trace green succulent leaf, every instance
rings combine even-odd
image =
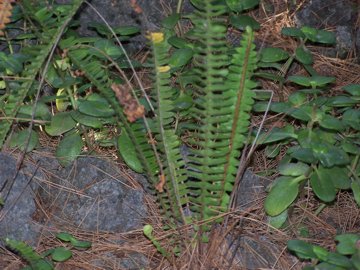
[[[293,93],[288,97],[288,101],[293,105],[297,107],[298,107],[304,104],[307,100],[307,95],[305,93],[298,91],[297,91]]]
[[[289,250],[294,252],[299,258],[304,259],[316,259],[317,257],[313,250],[313,245],[312,245],[301,240],[290,240],[289,242],[288,240],[287,246]]]
[[[163,19],[162,23],[163,27],[170,29],[173,29],[176,25],[180,19],[180,14],[178,13],[174,13],[170,15]]]
[[[304,33],[298,28],[294,27],[284,27],[281,32],[283,35],[288,36],[295,37],[299,38],[304,39],[305,37]]]
[[[27,142],[29,134],[29,130],[26,129],[21,131],[12,134],[9,146],[13,148],[18,147],[22,151],[24,151],[26,147],[26,152],[30,152],[34,149],[35,149],[39,142],[39,138],[37,132],[33,130],[30,131],[30,138],[27,146],[25,145]]]
[[[308,148],[299,148],[290,153],[290,155],[291,157],[303,162],[310,163],[314,163],[316,160],[316,158],[314,157],[312,149]]]
[[[49,121],[51,118],[51,114],[49,110],[49,108],[46,104],[42,102],[38,102],[36,106],[35,119],[38,120],[42,120]],[[31,104],[27,104],[29,105],[22,105],[19,109],[17,116],[19,118],[24,118],[31,119],[33,107],[35,105]]]
[[[230,9],[236,12],[242,12],[242,11],[256,7],[259,3],[260,0],[241,0],[243,1],[235,0],[226,0],[226,3]]]
[[[349,162],[349,156],[341,148],[330,145],[326,143],[314,142],[312,145],[313,153],[315,158],[317,158],[324,167],[331,167],[335,165],[347,165]]]
[[[282,49],[278,48],[265,48],[261,50],[259,56],[260,56],[260,60],[263,62],[269,63],[270,62],[277,62],[285,60],[289,58],[289,53]]]
[[[260,28],[260,24],[253,18],[249,16],[245,15],[231,15],[229,19],[231,25],[238,29],[243,30],[245,30],[247,26],[251,27],[254,30],[259,30]]]
[[[329,115],[325,115],[319,122],[320,126],[324,128],[339,131],[341,131],[345,129],[345,124],[344,126],[343,122],[338,119],[334,117]]]
[[[360,183],[357,181],[353,181],[351,184],[351,188],[353,192],[354,198],[359,207],[360,207]]]
[[[298,46],[300,47],[296,48],[295,55],[296,55],[296,59],[303,64],[308,65],[314,64],[313,63],[313,57],[310,51],[304,46]]]
[[[74,133],[67,135],[62,139],[57,147],[55,155],[57,158],[60,164],[65,167],[75,160],[80,154],[83,146],[83,142],[81,136],[77,133]]]
[[[54,249],[51,255],[52,260],[56,261],[57,262],[62,262],[66,261],[72,257],[72,252],[69,250],[63,247],[58,247]]]
[[[333,181],[331,181],[331,176],[329,173],[329,171],[324,168],[320,166],[319,168],[315,168],[315,170],[311,176],[310,179],[311,186],[313,190],[317,197],[319,197],[322,201],[326,202],[330,202],[334,200],[336,196],[337,192],[337,191],[334,185]]]
[[[275,228],[280,229],[285,223],[288,217],[288,211],[286,210],[280,214],[276,216],[269,216],[268,219],[268,223]]]
[[[274,181],[276,181],[272,187],[268,195],[265,200],[265,209],[266,213],[270,216],[275,216],[279,215],[288,208],[298,195],[299,189],[299,182],[296,178],[285,176],[281,176]]]
[[[107,102],[105,102],[101,100],[84,100],[79,103],[79,107],[78,108],[81,113],[92,116],[97,117],[109,117],[114,115],[114,111]]]
[[[302,76],[297,76],[289,76],[288,81],[290,81],[302,86],[309,87],[311,87],[310,86],[314,88],[317,87],[321,87],[326,85],[335,81],[335,77],[317,76],[308,77]]]
[[[139,159],[138,158],[135,147],[134,147],[132,142],[126,131],[123,129],[121,134],[118,138],[118,143],[117,141],[118,146],[118,150],[120,155],[127,165],[133,170],[138,173],[142,173],[143,172],[143,168],[141,163]]]
[[[80,241],[74,238],[71,238],[70,241],[73,247],[79,249],[87,249],[91,247],[92,245],[92,243],[88,241]]]
[[[342,120],[344,124],[356,130],[360,130],[360,110],[358,109],[348,109],[343,113]]]
[[[286,127],[280,128],[275,127],[269,132],[264,132],[260,133],[260,135],[258,139],[258,143],[261,144],[271,143],[273,142],[282,141],[286,139],[297,138],[297,136],[295,133],[294,127],[287,125]]]
[[[72,118],[78,123],[82,124],[82,125],[94,128],[101,128],[103,125],[100,119],[96,117],[91,116],[86,114],[84,114],[78,111],[72,111],[71,114]]]
[[[193,56],[194,53],[192,49],[188,48],[183,48],[175,51],[172,55],[169,61],[169,64],[171,68],[181,67],[187,64]]]
[[[73,235],[70,234],[66,232],[59,232],[61,233],[56,234],[56,238],[60,239],[61,241],[70,242],[73,237],[74,239]]]
[[[339,242],[336,247],[337,252],[343,255],[350,255],[355,254],[357,250],[359,250],[360,249],[356,246],[358,242],[360,239],[360,234],[340,234],[342,235],[337,235],[335,238],[335,240]]]
[[[180,49],[187,48],[191,48],[192,46],[192,45],[188,43],[188,41],[182,38],[180,38],[176,36],[171,36],[173,37],[168,38],[168,43],[174,47]]]
[[[279,172],[281,175],[290,176],[295,176],[306,175],[308,172],[310,167],[306,164],[301,162],[296,162],[298,163],[290,163],[280,164],[278,170],[279,168]]]
[[[326,105],[333,107],[348,107],[356,104],[360,102],[348,96],[344,96],[338,95],[339,96],[330,97]]]
[[[348,85],[342,88],[345,91],[351,95],[356,96],[360,96],[360,84],[352,84]]]
[[[56,114],[52,117],[50,125],[46,125],[45,127],[45,131],[51,136],[59,136],[72,129],[76,126],[76,123],[71,116],[71,112],[61,112]]]

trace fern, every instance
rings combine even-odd
[[[63,27],[59,27],[59,25],[65,25],[69,23],[71,18],[73,17],[83,2],[83,0],[74,0],[72,5],[63,9],[63,13],[58,14],[56,21],[53,17],[55,11],[51,10],[43,10],[47,13],[41,17],[33,17],[46,27],[43,32],[39,34],[41,45],[32,46],[31,51],[28,50],[29,57],[31,57],[31,62],[25,66],[21,75],[24,79],[18,87],[14,87],[4,101],[3,112],[8,119],[12,119],[16,116],[18,109],[30,90],[34,86],[37,76],[48,57],[53,47],[57,45],[56,42],[59,36],[62,35]],[[1,148],[13,121],[0,121],[0,148]],[[31,8],[32,4],[27,1],[23,1],[24,8]],[[30,16],[32,13],[28,12]]]
[[[174,218],[183,223],[187,223],[185,216],[183,212],[183,207],[188,204],[186,182],[187,178],[186,171],[184,167],[185,163],[182,159],[179,148],[180,142],[172,126],[175,117],[173,100],[176,95],[175,91],[170,85],[170,76],[169,56],[168,54],[170,47],[167,42],[166,37],[162,32],[151,33],[149,37],[152,42],[152,47],[154,62],[154,90],[156,103],[155,106],[157,116],[156,121],[157,126],[156,131],[157,146],[160,153],[164,168],[164,175],[161,176],[166,179],[160,184],[165,186],[166,196],[168,203],[168,208],[172,209]],[[161,193],[163,188],[157,190]]]
[[[244,143],[249,121],[249,113],[252,102],[252,94],[250,90],[256,85],[250,79],[255,66],[256,56],[253,50],[251,29],[243,38],[242,47],[238,48],[229,68],[230,61],[224,37],[226,33],[226,27],[219,16],[223,14],[226,10],[225,6],[221,5],[216,1],[204,1],[203,9],[196,12],[191,18],[194,26],[192,38],[197,41],[199,45],[195,47],[195,61],[196,65],[193,70],[197,77],[194,85],[196,94],[195,105],[192,109],[192,114],[200,127],[196,129],[190,142],[194,146],[189,157],[190,163],[188,174],[192,179],[187,184],[191,191],[190,201],[192,205],[191,209],[197,215],[196,220],[206,220],[214,217],[227,210],[229,199],[229,194],[232,190],[237,171],[240,149]],[[210,228],[203,225],[202,230],[206,231]]]

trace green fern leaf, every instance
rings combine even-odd
[[[187,176],[185,168],[185,164],[180,153],[180,142],[176,134],[172,125],[175,118],[174,107],[174,101],[176,94],[175,90],[171,87],[170,82],[169,50],[170,46],[167,42],[166,35],[160,32],[149,34],[152,46],[154,65],[154,87],[153,91],[155,95],[156,104],[154,104],[156,115],[156,121],[157,125],[154,131],[157,141],[156,145],[162,161],[163,171],[161,175],[163,182],[156,186],[158,192],[165,192],[166,196],[159,195],[167,200],[166,210],[171,209],[174,219],[183,223],[187,222],[186,218],[183,212],[183,208],[188,202],[186,184]]]

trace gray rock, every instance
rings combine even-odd
[[[336,36],[337,38],[336,49],[338,53],[338,57],[342,59],[346,59],[349,51],[353,50],[354,40],[352,33],[352,30],[350,26],[337,26],[336,29]]]
[[[252,238],[245,236],[239,237],[234,240],[231,240],[231,236],[227,238],[229,249],[227,254],[228,262],[232,268],[229,269],[245,269],[249,270],[256,269],[272,269],[277,260],[276,254],[280,254],[278,248],[265,237],[261,236],[257,239]]]
[[[134,189],[129,187],[125,180],[111,162],[97,158],[84,157],[77,160],[73,166],[66,167],[58,172],[58,177],[53,177],[51,181],[59,185],[56,187],[50,187],[46,190],[42,190],[42,197],[47,203],[53,212],[53,220],[59,223],[71,224],[91,231],[99,231],[124,232],[135,229],[141,228],[143,218],[146,217],[146,209],[143,199],[143,191]]]
[[[36,210],[36,207],[34,199],[34,190],[31,188],[36,186],[34,184],[30,185],[31,178],[27,176],[20,171],[12,185],[10,185],[16,172],[16,159],[5,153],[0,153],[0,187],[3,188],[6,182],[7,184],[1,193],[1,198],[7,198],[4,205],[0,212],[0,238],[9,238],[20,241],[25,241],[29,244],[35,246],[39,235],[39,226],[33,221],[32,217]]]
[[[266,187],[270,184],[270,180],[266,178],[257,176],[249,170],[246,170],[239,184],[237,195],[236,194],[235,207],[238,209],[244,210],[247,208],[251,207],[252,204],[256,204],[256,200],[258,199],[260,194],[264,194]]]
[[[337,26],[352,25],[356,20],[356,13],[350,1],[346,1],[330,0],[326,1],[318,0],[312,0],[295,14],[295,19],[298,26],[303,26],[305,25],[313,27],[322,29],[328,26]]]
[[[175,11],[178,0],[169,0],[165,1],[155,0],[137,0],[136,3],[142,12],[136,12],[135,8],[131,6],[131,1],[127,0],[92,0],[90,2],[112,27],[125,26],[138,26],[143,31],[143,35],[147,31],[154,31],[160,29],[162,20],[166,15],[166,13],[170,14]],[[104,23],[92,8],[85,4],[84,4],[78,15],[78,19],[80,20],[79,34],[87,36],[93,36],[95,33],[88,28],[89,23],[93,22]],[[144,35],[135,37],[131,40],[131,44],[127,47],[130,50],[139,50],[144,46],[146,41]],[[185,1],[184,5],[184,10],[188,11],[192,9],[188,1]],[[58,3],[68,3],[70,0],[57,0]]]

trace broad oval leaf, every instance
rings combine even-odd
[[[336,38],[335,33],[324,30],[318,30],[317,34],[316,35],[316,42],[317,42],[325,44],[335,44],[336,42]]]
[[[336,196],[337,192],[337,191],[332,181],[328,171],[323,168],[324,167],[320,167],[316,169],[315,169],[310,178],[310,183],[313,190],[317,197],[321,199],[322,201],[326,202],[330,202],[334,200]]]
[[[174,13],[170,15],[163,19],[162,23],[163,27],[170,29],[173,29],[178,22],[180,18],[180,14],[178,13]]]
[[[47,121],[51,119],[51,114],[49,108],[46,104],[42,102],[38,102],[36,105],[35,119],[40,120],[45,120]],[[31,119],[32,112],[34,104],[27,104],[29,105],[24,105],[20,106],[19,110],[17,114],[17,117],[22,118],[27,118]]]
[[[288,59],[289,58],[289,54],[284,50],[279,48],[265,48],[260,51],[260,60],[263,62],[277,62]]]
[[[46,125],[45,127],[45,131],[51,136],[58,136],[72,129],[76,126],[76,123],[71,116],[71,112],[61,112],[56,114],[52,117],[50,125]]]
[[[350,255],[355,254],[358,249],[356,245],[357,243],[360,239],[360,234],[344,234],[340,235],[335,236],[335,240],[339,242],[336,247],[337,252],[338,252],[343,255]]]
[[[299,190],[299,184],[296,178],[283,176],[276,179],[276,183],[272,187],[265,201],[265,210],[268,215],[272,216],[276,216],[280,214],[287,209],[296,198],[298,194]]]
[[[357,181],[353,181],[351,184],[351,188],[353,192],[354,198],[359,207],[360,207],[360,183]]]
[[[138,173],[142,173],[143,171],[143,167],[140,161],[137,156],[136,150],[131,140],[128,135],[124,129],[122,129],[121,134],[118,138],[118,150],[120,155],[127,165],[133,170]]]
[[[188,41],[182,38],[180,38],[176,36],[171,36],[173,37],[168,38],[168,43],[174,47],[179,49],[189,47],[187,48],[191,48],[192,45],[188,43]]]
[[[286,210],[280,214],[276,216],[269,216],[268,219],[268,223],[275,228],[279,229],[283,226],[286,221],[288,217],[288,211]]]
[[[24,151],[26,146],[26,152],[30,152],[34,149],[35,149],[39,142],[39,138],[37,133],[33,130],[30,131],[30,135],[29,142],[27,146],[25,145],[28,139],[29,133],[29,129],[25,129],[19,132],[16,132],[12,134],[9,146],[12,148],[19,147],[20,151]]]
[[[78,249],[87,249],[91,247],[92,245],[92,243],[88,241],[80,241],[74,238],[73,237],[70,241],[73,247],[74,247]]]
[[[360,84],[352,84],[348,85],[342,88],[345,91],[350,94],[354,96],[360,96]]]
[[[288,97],[288,101],[293,105],[297,107],[307,102],[307,95],[305,93],[298,91],[297,91],[293,93]]]
[[[55,155],[57,158],[60,164],[65,167],[75,160],[80,154],[83,146],[83,142],[81,136],[77,133],[74,133],[67,135],[62,139],[57,147]]]
[[[281,175],[290,176],[295,176],[306,175],[306,174],[309,170],[310,167],[307,164],[300,162],[296,163],[292,163],[280,164],[278,170],[279,168],[279,172]]]
[[[65,242],[70,242],[71,239],[74,238],[73,235],[66,232],[61,232],[57,234],[56,233],[56,238],[57,238]]]
[[[317,158],[324,167],[331,167],[335,165],[347,165],[349,162],[349,156],[341,148],[330,145],[327,143],[326,143],[315,142],[311,143],[313,151],[314,157]]]
[[[193,56],[194,53],[192,49],[188,48],[183,48],[175,51],[174,53],[170,58],[169,63],[170,67],[174,68],[183,66],[187,64]]]
[[[226,0],[226,3],[230,9],[236,12],[242,12],[242,11],[256,7],[259,3],[260,0],[240,0],[242,1],[236,0]]]
[[[58,247],[54,249],[51,255],[52,260],[59,262],[63,262],[71,258],[72,256],[72,252],[69,250],[63,247]]]
[[[299,148],[290,153],[290,155],[291,157],[303,162],[310,163],[312,163],[316,161],[315,157],[314,157],[312,149],[308,148]]]
[[[360,102],[348,96],[343,96],[339,95],[339,96],[330,97],[326,105],[334,107],[346,107],[354,105]]]
[[[108,117],[114,115],[114,111],[113,110],[108,103],[102,102],[104,101],[90,100],[84,100],[79,103],[79,107],[78,108],[80,112],[91,116],[98,117]]]
[[[317,257],[313,250],[313,245],[301,240],[289,240],[287,244],[288,249],[296,253],[296,254],[299,258],[306,259],[317,259]]]
[[[260,28],[260,24],[253,18],[249,16],[245,15],[231,15],[229,20],[231,25],[238,29],[243,30],[245,30],[247,26],[251,27],[254,30],[259,30]]]
[[[300,38],[302,39],[306,37],[305,36],[303,32],[298,28],[294,27],[286,27],[282,28],[281,32],[283,35],[288,36]]]
[[[295,133],[294,127],[293,127],[289,125],[282,128],[276,128],[278,127],[273,128],[270,132],[261,132],[259,137],[258,140],[258,144],[263,144],[270,143],[278,141],[283,141],[281,140],[292,138],[296,138],[297,136]]]
[[[333,130],[341,131],[345,129],[345,124],[344,126],[343,122],[336,118],[329,115],[325,115],[319,122],[319,123],[321,127]]]
[[[304,46],[300,46],[295,50],[296,59],[303,64],[307,65],[311,65],[313,62],[313,57],[310,51]]]
[[[99,118],[84,114],[78,111],[73,111],[72,110],[71,115],[75,121],[83,125],[88,126],[94,128],[101,128],[103,125]]]
[[[358,109],[348,109],[350,110],[346,110],[343,114],[342,121],[348,126],[356,130],[360,130],[360,110]]]

